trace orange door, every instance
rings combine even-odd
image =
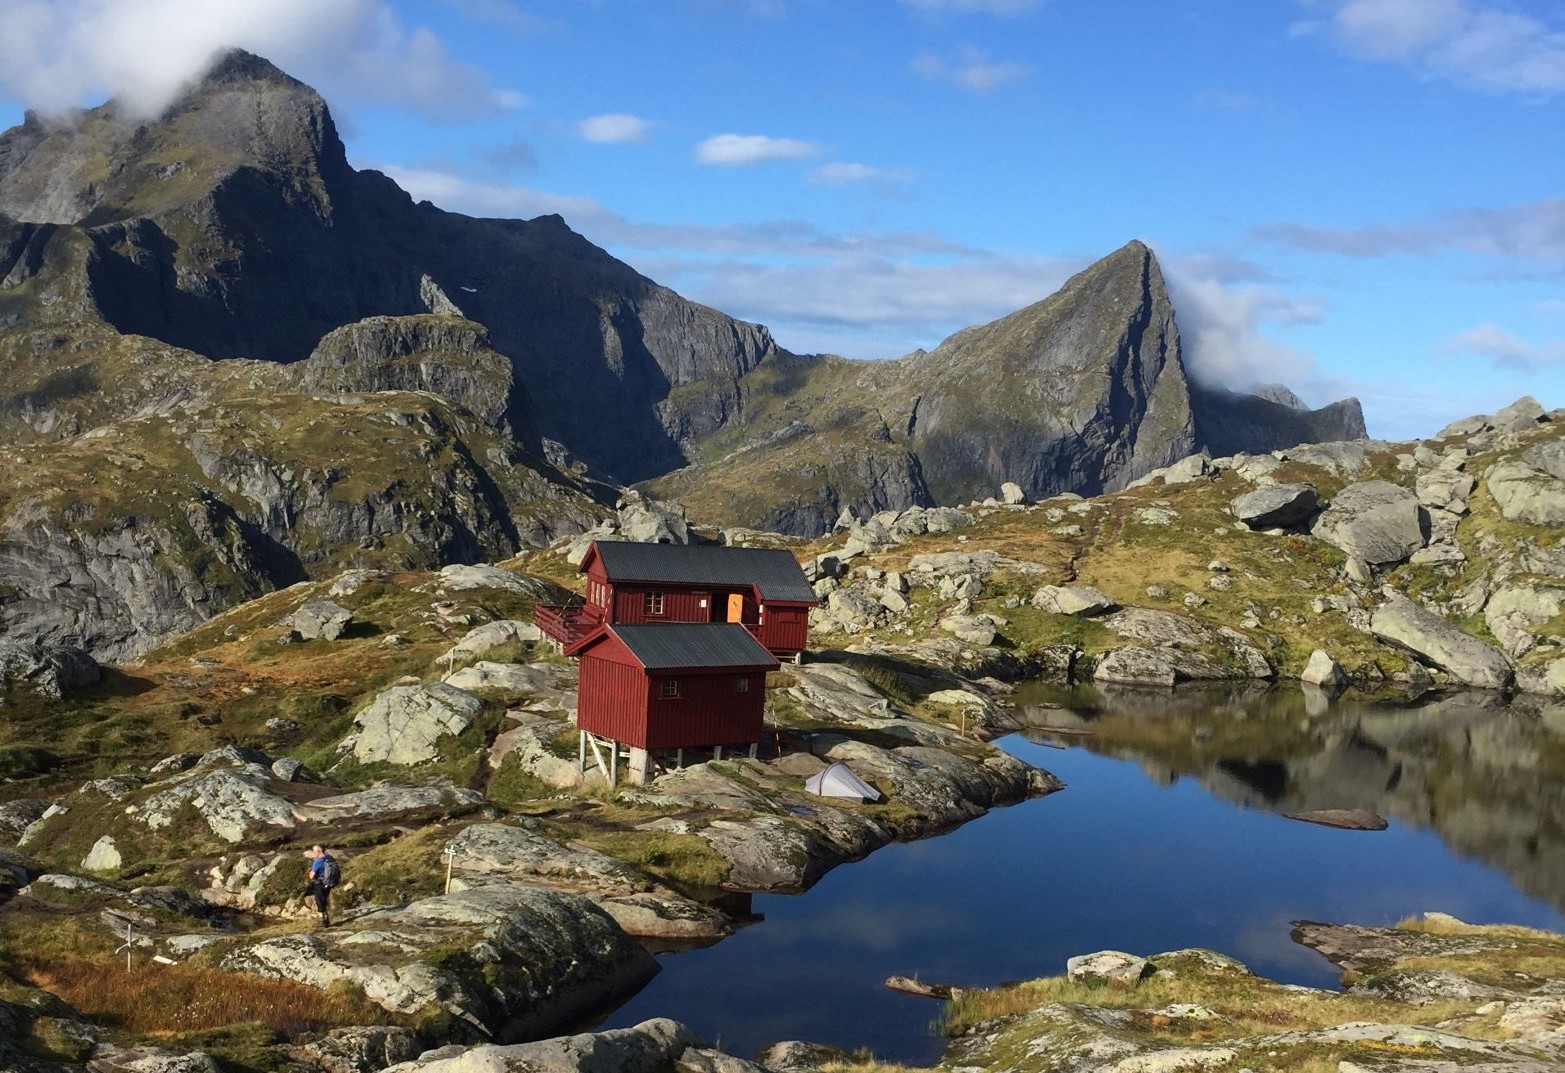
[[[731,623],[739,623],[743,621],[744,595],[736,593],[728,595],[727,610],[727,621]]]

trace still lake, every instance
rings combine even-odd
[[[1065,791],[998,810],[934,839],[887,846],[861,861],[837,867],[803,895],[755,895],[750,906],[760,919],[710,948],[660,955],[661,973],[600,1025],[620,1028],[657,1015],[677,1019],[729,1052],[747,1057],[773,1040],[802,1039],[871,1051],[887,1061],[931,1064],[944,1047],[931,1028],[940,1003],[887,991],[881,984],[891,974],[960,985],[984,985],[1063,972],[1068,956],[1109,948],[1147,954],[1189,946],[1211,947],[1239,958],[1262,975],[1287,982],[1334,988],[1338,970],[1288,937],[1295,918],[1383,925],[1429,909],[1477,922],[1508,922],[1565,931],[1565,705],[1502,706],[1495,697],[1468,694],[1420,705],[1308,704],[1297,688],[1164,694],[1022,691],[1018,711],[1036,726],[1086,729],[1091,737],[1030,728],[997,743],[1066,782]],[[1287,819],[1282,812],[1366,807],[1391,821],[1384,832],[1345,831]]]

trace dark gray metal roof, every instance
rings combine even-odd
[[[622,641],[635,657],[648,671],[680,668],[776,668],[779,662],[741,625],[730,623],[660,623],[656,624],[619,624],[608,628]]]
[[[659,582],[697,585],[758,586],[761,599],[815,603],[816,597],[793,554],[785,549],[761,549],[706,545],[679,545],[597,540],[596,547],[608,577],[615,581]]]

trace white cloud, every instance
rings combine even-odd
[[[1475,0],[1331,0],[1329,21],[1300,24],[1305,32],[1327,35],[1349,53],[1369,60],[1407,63],[1427,76],[1488,92],[1516,92],[1533,95],[1551,95],[1565,90],[1565,30],[1556,14],[1552,21],[1515,10],[1513,6]]]
[[[1032,72],[1028,66],[1019,62],[990,60],[982,50],[971,44],[965,44],[959,47],[955,60],[949,61],[933,53],[920,54],[912,62],[913,70],[928,80],[949,83],[970,92],[987,93],[1006,83],[1023,79]]]
[[[1467,353],[1481,355],[1499,366],[1523,372],[1534,372],[1556,368],[1565,367],[1565,340],[1556,340],[1542,344],[1534,344],[1520,338],[1490,321],[1462,333],[1445,342],[1441,348],[1444,353]]]
[[[1259,384],[1284,383],[1315,406],[1349,394],[1349,386],[1339,378],[1324,373],[1309,352],[1269,339],[1262,330],[1265,324],[1314,324],[1326,313],[1321,303],[1289,294],[1280,287],[1244,281],[1253,278],[1246,263],[1203,257],[1169,259],[1163,263],[1165,277],[1177,314],[1186,365],[1192,377],[1206,384],[1240,391]]]
[[[710,137],[696,147],[696,159],[703,164],[723,166],[746,166],[777,160],[798,160],[811,158],[820,154],[822,148],[810,142],[789,138],[779,138],[762,135],[743,135],[727,133]]]
[[[911,172],[903,168],[889,168],[849,162],[832,162],[814,169],[809,176],[811,181],[825,185],[841,186],[864,182],[907,182],[913,177]]]
[[[1565,261],[1565,198],[1555,198],[1497,209],[1473,208],[1439,214],[1410,224],[1372,226],[1356,228],[1333,228],[1287,223],[1257,229],[1256,235],[1312,252],[1332,252],[1348,256],[1377,257],[1398,254],[1424,256],[1451,249],[1491,256],[1549,261]]]
[[[591,142],[607,144],[622,144],[643,142],[648,135],[651,125],[648,120],[631,114],[615,113],[590,117],[581,121],[577,131],[583,139]]]
[[[46,112],[61,112],[116,94],[135,115],[157,114],[225,48],[238,47],[260,54],[333,96],[357,102],[392,105],[442,119],[465,118],[526,103],[515,91],[493,89],[483,71],[451,56],[442,40],[427,28],[406,29],[386,0],[177,0],[0,0],[0,89]]]
[[[926,15],[982,13],[1009,16],[1021,15],[1040,8],[1046,0],[900,0],[904,5]]]

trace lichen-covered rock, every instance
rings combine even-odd
[[[352,754],[361,763],[381,761],[402,765],[418,764],[433,759],[443,738],[462,733],[482,711],[482,702],[472,694],[442,683],[391,687],[380,694],[353,720],[359,729],[352,739]]]
[[[1335,546],[1349,556],[1375,566],[1402,562],[1426,543],[1429,530],[1428,514],[1412,492],[1385,481],[1368,481],[1347,486],[1333,498],[1328,508],[1319,515],[1311,529],[1313,535]]]
[[[248,771],[220,768],[196,773],[178,780],[167,789],[155,793],[144,801],[136,815],[140,822],[155,831],[174,825],[185,806],[192,806],[214,834],[231,844],[240,842],[263,825],[288,830],[295,826],[294,808],[291,802],[265,788],[271,772],[260,775]]]
[[[304,640],[337,640],[351,623],[353,618],[351,611],[329,600],[311,600],[301,605],[289,619],[289,624]]]
[[[663,1073],[668,1070],[692,1068],[680,1061],[688,1052],[700,1050],[701,1041],[687,1027],[668,1019],[655,1019],[630,1027],[504,1046],[486,1045],[469,1048],[445,1048],[427,1053],[416,1060],[388,1068],[384,1073]]]
[[[1067,962],[1067,978],[1074,983],[1090,985],[1108,985],[1120,987],[1133,987],[1151,969],[1146,958],[1117,951],[1109,950],[1070,957]]]
[[[1349,678],[1341,664],[1323,650],[1317,649],[1312,652],[1308,662],[1300,677],[1302,682],[1330,691],[1340,689],[1348,684]]]
[[[323,823],[351,819],[382,819],[403,814],[436,810],[453,811],[469,810],[483,804],[484,799],[478,792],[445,784],[435,784],[417,787],[381,784],[362,791],[316,798],[295,807],[296,816],[305,821]]]
[[[542,639],[541,630],[532,622],[505,619],[491,622],[475,627],[436,659],[438,663],[480,658],[497,649],[516,647],[530,648]]]
[[[1382,640],[1387,641],[1450,673],[1466,684],[1488,689],[1507,689],[1513,683],[1514,673],[1504,655],[1437,615],[1399,594],[1392,594],[1371,615],[1370,632]]]
[[[1230,512],[1240,521],[1254,529],[1266,529],[1299,525],[1309,520],[1319,507],[1316,486],[1305,483],[1265,486],[1237,497],[1230,502]]]
[[[1042,586],[1031,597],[1031,606],[1049,613],[1085,617],[1103,614],[1113,610],[1118,606],[1112,598],[1092,586],[1072,586],[1068,587]]]

